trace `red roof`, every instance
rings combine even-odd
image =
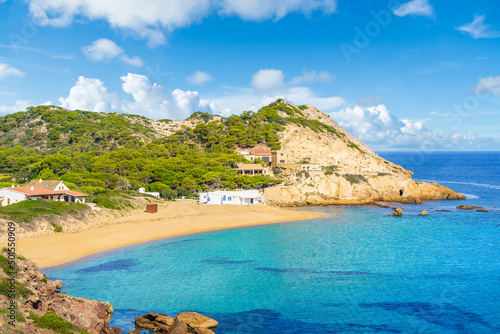
[[[89,195],[69,190],[51,191],[45,188],[39,187],[32,187],[24,186],[22,187],[16,187],[12,188],[12,187],[7,188],[7,189],[20,192],[25,194],[29,196],[53,195],[61,195],[65,194],[70,195],[77,197],[84,197]]]
[[[255,154],[256,155],[271,155],[272,153],[270,149],[251,149],[251,152]]]

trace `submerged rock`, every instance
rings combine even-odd
[[[456,208],[458,209],[465,210],[469,210],[480,209],[483,207],[475,206],[471,206],[461,205]]]
[[[402,208],[395,208],[393,213],[390,213],[389,216],[401,216],[403,215],[403,211]]]
[[[419,213],[421,214],[418,215],[422,216],[425,216],[429,214],[427,210],[426,212],[425,210]]]
[[[489,210],[481,208],[476,210],[478,212],[489,212]]]

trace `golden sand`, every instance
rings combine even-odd
[[[320,218],[322,215],[318,213],[288,209],[282,209],[260,205],[249,206],[227,205],[202,205],[186,202],[171,202],[168,207],[160,208],[157,214],[145,213],[118,219],[115,223],[73,233],[61,233],[18,240],[16,252],[37,263],[40,268],[44,268],[67,263],[90,255],[117,248],[163,238],[195,233],[247,226]]]

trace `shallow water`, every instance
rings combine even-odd
[[[132,331],[134,316],[154,311],[173,315],[180,311],[193,310],[213,317],[221,323],[215,333],[500,333],[500,210],[484,213],[456,210],[459,204],[480,205],[490,209],[497,205],[500,193],[499,154],[464,154],[448,153],[425,156],[425,163],[416,163],[415,153],[382,153],[381,155],[416,172],[415,179],[439,180],[458,191],[472,195],[469,200],[428,202],[422,205],[404,205],[404,217],[388,217],[390,210],[373,206],[344,206],[306,208],[325,213],[324,219],[221,231],[175,238],[104,253],[67,266],[45,270],[51,279],[63,279],[65,293],[111,302],[115,310],[111,324]],[[417,216],[421,210],[429,210],[430,216]],[[449,209],[453,212],[436,212],[435,209]],[[484,162],[480,167],[473,165],[479,160]]]

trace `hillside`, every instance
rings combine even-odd
[[[423,199],[457,198],[461,196],[446,188],[432,184],[416,183],[411,178],[412,173],[378,156],[368,147],[341,128],[327,115],[308,105],[296,106],[281,99],[255,112],[249,111],[228,118],[197,112],[185,121],[151,120],[141,116],[71,111],[52,106],[31,107],[25,112],[20,112],[0,118],[0,172],[5,173],[4,182],[22,182],[40,177],[45,179],[60,178],[74,188],[93,194],[107,189],[134,189],[144,186],[147,190],[186,195],[208,189],[223,188],[265,188],[265,195],[270,201],[280,205],[355,203],[368,203],[379,200],[384,201],[417,202]],[[258,176],[238,175],[233,167],[246,159],[237,152],[250,148],[268,148],[278,151],[287,161],[270,170],[270,176]]]

